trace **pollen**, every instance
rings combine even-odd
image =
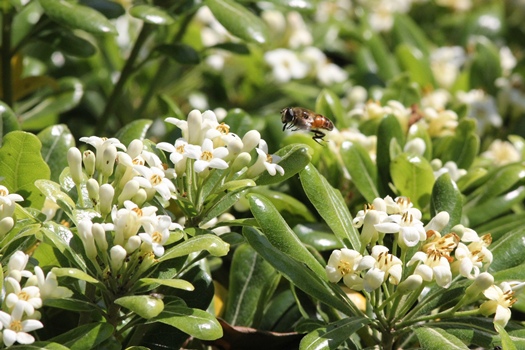
[[[0,196],[7,196],[8,194],[6,190],[2,189],[0,189]]]
[[[269,154],[268,154],[266,159],[266,163],[267,162],[271,164],[273,159],[272,160],[272,156]]]
[[[216,128],[220,133],[224,134],[228,134],[230,129],[228,125],[224,123],[220,123]]]
[[[14,331],[17,332],[17,333],[22,331],[23,330],[22,325],[20,320],[14,320],[10,323],[9,328],[9,329]]]
[[[160,243],[162,240],[162,234],[160,232],[156,231],[151,234],[152,240],[155,243]]]
[[[151,181],[152,185],[159,185],[162,181],[162,177],[157,174],[153,174],[150,178],[150,183]]]
[[[208,161],[209,161],[213,158],[213,154],[209,151],[203,151],[201,155],[201,160]]]
[[[179,154],[183,154],[185,150],[185,145],[183,144],[180,145],[176,147],[176,152],[181,153]]]
[[[352,272],[352,267],[350,263],[345,261],[341,261],[337,267],[340,272],[343,276],[348,274]]]
[[[138,158],[135,158],[132,160],[132,164],[137,165],[144,165],[145,163],[143,159],[136,157]]]
[[[142,217],[143,213],[141,209],[137,207],[136,207],[131,210],[137,214],[137,216]]]
[[[28,301],[30,299],[30,295],[27,293],[23,291],[18,294],[18,298],[21,300]]]

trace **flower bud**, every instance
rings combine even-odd
[[[374,210],[369,210],[366,214],[364,219],[363,228],[361,232],[360,240],[364,247],[369,244],[375,244],[379,237],[378,232],[373,225],[380,223],[381,216],[378,211]]]
[[[494,284],[494,278],[489,272],[483,272],[478,275],[470,286],[465,290],[465,295],[470,298],[474,298],[476,297],[485,290]]]
[[[436,231],[441,232],[444,227],[449,223],[450,216],[448,212],[445,211],[441,211],[434,217],[431,220],[425,227],[425,231],[433,230]]]
[[[132,236],[126,242],[124,247],[127,253],[130,254],[134,252],[139,248],[141,244],[141,240],[139,236]]]
[[[92,151],[88,150],[83,153],[83,160],[84,168],[86,172],[89,177],[92,177],[95,171],[96,158],[94,153]]]
[[[248,166],[251,161],[251,157],[249,153],[245,152],[242,152],[236,157],[231,166],[231,168],[234,173],[239,171],[245,167]]]
[[[256,147],[258,146],[261,139],[261,137],[260,133],[256,130],[251,130],[246,133],[242,139],[243,145],[243,149],[241,150],[245,152],[249,152],[251,151]]]
[[[146,190],[142,188],[139,188],[139,189],[135,195],[131,198],[132,202],[134,202],[138,206],[142,206],[148,199],[148,194]]]
[[[123,247],[119,245],[114,245],[110,250],[110,261],[112,272],[115,273],[121,268],[125,259],[127,255],[126,251]]]
[[[140,155],[142,152],[144,148],[144,145],[142,141],[138,139],[134,139],[129,145],[127,150],[127,154],[133,159]]]
[[[118,198],[118,203],[121,207],[126,200],[130,200],[132,197],[136,195],[140,187],[138,181],[134,180],[129,180],[125,185],[121,193]]]
[[[98,182],[95,179],[91,178],[87,180],[86,186],[88,193],[89,199],[94,203],[92,204],[97,205],[99,201],[99,186]]]
[[[12,217],[6,217],[0,220],[0,239],[4,237],[4,235],[8,233],[13,227],[14,225],[14,221]]]
[[[97,254],[94,238],[92,233],[92,229],[93,223],[88,219],[84,219],[79,222],[78,227],[78,233],[83,244],[87,257],[92,260],[96,260]]]
[[[117,148],[113,145],[111,144],[107,146],[107,147],[104,151],[102,157],[101,169],[100,170],[103,175],[107,178],[113,174],[114,168],[115,163],[117,155]]]
[[[188,115],[187,119],[188,127],[188,133],[187,138],[189,144],[198,145],[202,143],[201,137],[202,131],[202,115],[200,111],[196,110],[192,110]]]
[[[103,218],[104,217],[108,215],[111,211],[113,203],[114,192],[114,188],[109,184],[102,184],[104,185],[100,186],[99,195],[100,200],[99,207],[100,212]]]
[[[415,139],[408,141],[404,147],[404,151],[409,154],[423,156],[424,153],[426,149],[426,145],[424,141],[420,138],[415,138]]]
[[[108,248],[108,244],[106,238],[106,234],[104,228],[101,224],[97,223],[94,223],[92,227],[92,233],[96,244],[100,251],[105,252]]]
[[[67,153],[67,159],[70,171],[70,174],[74,183],[78,186],[82,181],[82,157],[81,153],[79,149],[75,147],[71,147]]]
[[[398,285],[397,290],[399,293],[404,294],[415,290],[419,288],[422,284],[423,280],[421,276],[419,275],[410,275],[403,281]]]

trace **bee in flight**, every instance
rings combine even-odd
[[[291,129],[292,131],[301,130],[306,130],[311,132],[314,134],[312,138],[318,143],[324,138],[325,134],[321,129],[329,131],[333,130],[334,126],[331,120],[324,116],[302,107],[288,107],[281,110],[281,119],[283,124],[283,131],[286,129]]]

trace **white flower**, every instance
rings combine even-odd
[[[459,242],[457,247],[454,253],[455,255],[456,261],[453,261],[452,268],[458,270],[459,274],[469,279],[473,279],[477,277],[480,273],[483,266],[483,261],[490,259],[492,262],[492,254],[487,250],[491,254],[487,258],[481,251],[477,250],[472,250],[467,246],[463,243]],[[487,263],[485,270],[488,266]],[[470,244],[476,244],[474,242]]]
[[[284,83],[294,79],[301,79],[306,77],[310,69],[309,65],[301,61],[296,53],[287,49],[282,48],[266,52],[264,56],[266,62],[272,69],[274,79],[279,83]]]
[[[259,175],[266,170],[271,176],[275,176],[277,172],[281,175],[284,175],[284,170],[281,166],[277,164],[281,159],[279,156],[267,154],[268,147],[265,141],[261,139],[258,148],[255,149],[258,155],[256,162],[248,168],[246,175],[249,179],[255,177]]]
[[[483,303],[480,307],[481,313],[486,316],[495,313],[494,323],[500,324],[501,326],[505,327],[511,317],[511,313],[510,309],[515,302],[514,293],[508,283],[504,282],[498,286],[494,285],[486,289],[483,293],[489,300]]]
[[[24,310],[24,305],[21,303],[17,303],[10,314],[0,310],[0,322],[3,326],[3,341],[6,346],[10,346],[17,342],[21,344],[30,344],[35,341],[34,337],[26,332],[30,332],[44,327],[40,321],[32,319],[27,319],[22,321]]]
[[[228,151],[225,147],[221,147],[213,148],[213,142],[209,139],[204,139],[202,146],[191,145],[187,145],[187,154],[188,158],[195,159],[194,167],[195,173],[200,173],[209,168],[224,169],[228,168],[228,163],[222,159],[228,155]]]
[[[463,176],[467,174],[467,171],[464,169],[459,169],[456,163],[452,161],[448,161],[443,165],[440,159],[437,158],[431,161],[431,165],[434,171],[434,175],[435,179],[439,178],[442,174],[448,173],[453,181],[456,181]]]
[[[453,46],[451,47],[441,47],[436,49],[431,53],[430,58],[431,63],[430,65],[435,78],[439,85],[444,88],[449,88],[456,80],[459,74],[461,66],[462,66],[466,59],[466,55],[464,49],[459,46]]]
[[[12,308],[18,303],[22,305],[24,312],[29,316],[33,315],[36,309],[42,308],[42,300],[40,297],[40,291],[38,287],[34,286],[29,286],[22,288],[21,287],[18,281],[11,277],[7,277],[5,281],[8,285],[6,287],[7,295],[5,300],[7,307]]]
[[[359,272],[358,268],[359,264],[363,258],[361,254],[357,251],[345,248],[340,249],[342,250],[334,250],[331,255],[325,269],[330,282],[336,283],[343,279],[344,284],[351,289],[358,290],[363,290],[363,279],[359,276]]]
[[[468,106],[468,110],[467,117],[469,117],[477,120],[477,125],[478,133],[481,134],[489,124],[497,128],[502,126],[502,119],[498,111],[495,99],[493,96],[486,94],[483,90],[477,89],[468,92],[460,91],[457,94],[458,100]]]
[[[16,251],[10,258],[8,263],[7,270],[7,276],[12,277],[16,280],[20,281],[22,277],[32,277],[32,272],[25,270],[26,265],[29,259],[29,255],[28,255],[21,251]]]
[[[379,232],[388,233],[399,233],[399,240],[398,244],[403,248],[416,246],[420,241],[424,241],[426,238],[426,234],[422,222],[407,211],[403,215],[395,214],[391,215],[380,223],[374,226]]]
[[[429,282],[433,280],[441,287],[447,288],[451,283],[452,275],[449,262],[446,257],[435,251],[432,251],[428,254],[421,251],[417,251],[406,265],[410,266],[419,262],[413,274],[419,275],[424,279],[422,280]]]
[[[313,41],[312,35],[308,29],[302,17],[298,12],[292,11],[287,14],[287,21],[289,33],[288,42],[289,47],[294,48],[311,45]]]
[[[116,138],[102,138],[95,136],[89,137],[82,137],[78,140],[87,143],[96,148],[96,153],[96,166],[95,164],[96,169],[101,170],[105,167],[103,166],[104,158],[104,154],[107,153],[106,151],[110,145],[125,151],[126,147]]]
[[[315,47],[308,47],[303,51],[301,55],[310,66],[313,67],[313,71],[315,72],[317,79],[322,85],[329,86],[335,83],[339,83],[343,82],[347,80],[348,76],[347,72],[337,65],[330,62],[324,53],[319,49]]]
[[[493,164],[497,166],[501,166],[507,164],[520,161],[521,159],[521,155],[520,153],[513,144],[507,141],[496,139],[490,145],[487,151],[484,152],[480,155],[485,158],[490,159]]]
[[[148,246],[149,246],[151,251],[158,257],[162,256],[164,253],[164,248],[163,246],[167,241],[170,235],[169,229],[172,223],[170,217],[165,215],[160,215],[162,216],[157,216],[156,222],[150,223],[143,225],[145,233],[139,233],[138,235],[142,241]]]
[[[397,257],[388,253],[389,249],[381,245],[377,245],[372,248],[372,256],[364,257],[360,264],[360,269],[364,269],[370,267],[364,277],[364,289],[369,292],[379,288],[382,283],[388,278],[389,282],[396,285],[400,283],[402,272],[402,261]],[[370,258],[373,258],[373,265],[361,267],[364,261]]]
[[[167,178],[163,169],[155,167],[150,168],[145,166],[137,165],[133,167],[141,176],[134,177],[135,181],[139,182],[140,186],[146,189],[154,188],[156,192],[160,194],[163,199],[168,200],[172,197],[172,193],[176,191],[175,187],[171,181],[171,180]]]
[[[437,4],[441,6],[448,7],[456,11],[460,12],[467,11],[471,9],[473,5],[471,0],[436,0],[436,4]]]
[[[14,193],[10,194],[8,189],[4,186],[0,185],[0,219],[13,216],[15,208],[15,202],[22,201],[24,200],[22,196]]]
[[[110,250],[110,262],[112,271],[116,274],[123,264],[127,254],[126,250],[121,246],[119,245],[114,245]]]
[[[35,266],[34,270],[36,279],[32,284],[37,285],[40,291],[40,296],[43,301],[50,298],[68,298],[72,296],[73,292],[69,289],[65,287],[58,285],[57,278],[53,271],[48,272],[45,276],[43,270],[39,266]]]

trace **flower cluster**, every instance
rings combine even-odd
[[[12,345],[16,342],[22,344],[32,344],[35,340],[29,332],[45,327],[39,320],[41,316],[39,310],[42,306],[44,300],[54,298],[63,298],[70,297],[73,293],[67,288],[62,286],[58,286],[57,277],[52,271],[45,275],[42,269],[38,266],[34,266],[34,274],[25,268],[29,259],[28,255],[21,251],[16,251],[10,258],[4,275],[2,295],[2,311],[0,311],[0,328],[4,345],[8,347]]]
[[[488,248],[492,240],[490,234],[480,236],[473,230],[462,225],[457,225],[444,235],[440,233],[448,224],[449,216],[447,212],[440,212],[425,226],[421,220],[422,214],[407,197],[387,198],[377,198],[363,210],[359,211],[353,223],[355,227],[361,228],[362,251],[347,248],[343,248],[333,251],[326,267],[326,272],[330,281],[336,283],[342,279],[344,284],[351,289],[368,293],[378,292],[381,287],[386,291],[394,291],[391,297],[404,295],[410,292],[417,296],[433,282],[441,288],[449,288],[456,278],[463,277],[473,282],[475,292],[460,301],[458,307],[474,301],[481,291],[488,300],[483,303],[478,311],[484,315],[496,314],[494,322],[505,326],[510,318],[510,308],[515,301],[514,290],[523,287],[519,284],[504,283],[500,285],[494,285],[494,279],[487,271],[493,259],[492,253]],[[393,240],[385,238],[385,234],[393,234]],[[386,246],[386,242],[393,242],[390,249]]]

